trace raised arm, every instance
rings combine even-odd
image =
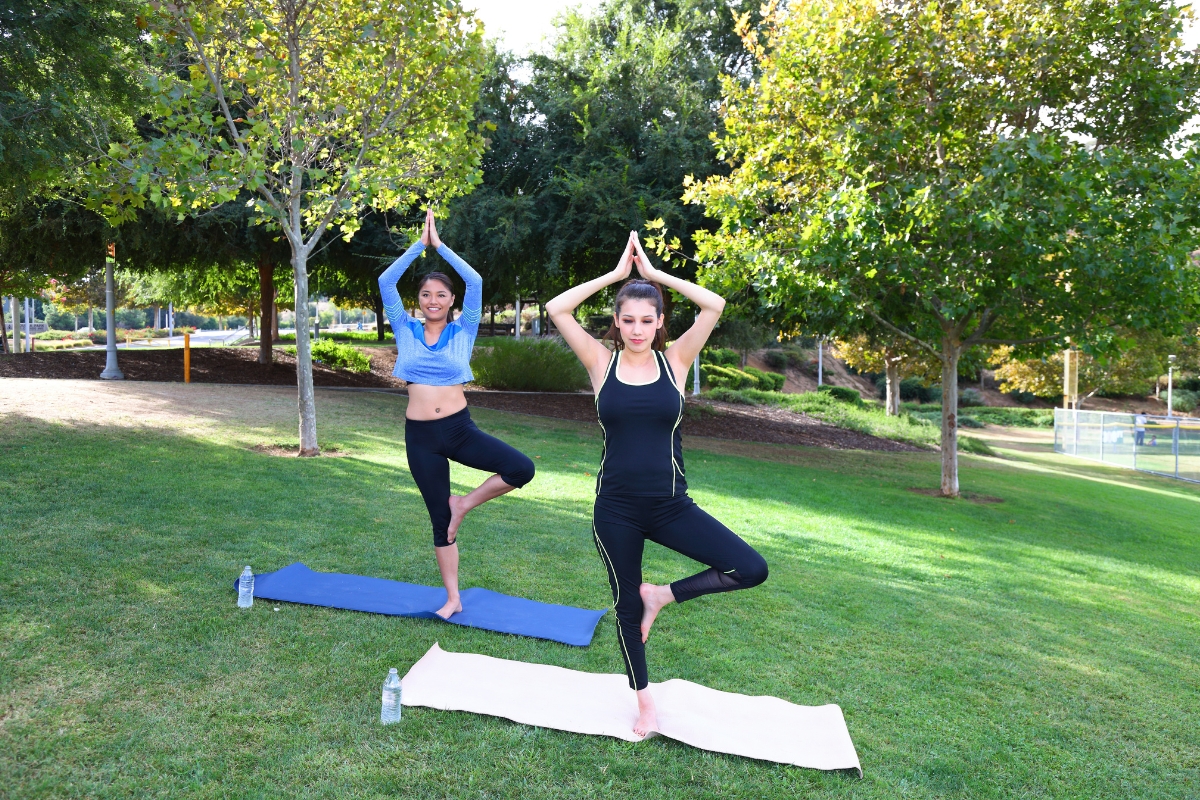
[[[472,267],[441,241],[436,228],[436,221],[431,207],[428,211],[423,236],[463,279],[466,286],[463,302],[463,312],[459,321],[464,329],[472,336],[477,335],[482,309],[482,278]]]
[[[588,372],[594,391],[602,384],[611,356],[610,350],[593,338],[575,319],[574,313],[578,305],[597,292],[628,277],[631,271],[633,250],[632,240],[630,241],[613,271],[605,275],[569,289],[548,302],[546,308],[548,315]]]
[[[425,247],[425,242],[420,239],[412,244],[408,250],[391,264],[379,277],[380,292],[388,320],[393,326],[393,333],[397,338],[400,334],[396,329],[396,325],[406,323],[409,317],[404,307],[397,288],[397,283],[411,264],[423,251]]]
[[[682,391],[688,368],[703,348],[716,325],[725,305],[725,299],[707,289],[675,277],[652,266],[635,233],[631,240],[635,250],[635,261],[642,277],[678,292],[698,306],[701,310],[692,326],[669,347],[665,354]]]
[[[443,243],[438,246],[437,251],[454,269],[464,281],[466,286],[463,302],[463,311],[460,321],[464,329],[472,335],[476,334],[480,323],[482,306],[482,278],[473,268]]]

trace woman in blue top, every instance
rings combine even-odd
[[[435,613],[445,619],[462,610],[458,586],[459,557],[456,536],[462,520],[470,510],[531,481],[535,471],[533,461],[513,447],[480,431],[471,419],[462,385],[473,378],[469,363],[480,320],[482,301],[482,278],[442,242],[437,233],[433,212],[429,209],[421,237],[378,278],[384,304],[399,353],[393,375],[408,382],[409,401],[406,412],[405,436],[408,462],[431,518],[437,563],[447,592],[447,603]],[[442,272],[430,272],[420,280],[418,299],[425,323],[412,318],[405,310],[395,284],[415,259],[431,244],[464,280],[466,287],[462,313],[458,319],[450,322],[450,312],[455,301],[451,279]],[[449,460],[494,474],[466,496],[451,496]]]

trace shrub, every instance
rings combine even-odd
[[[777,370],[782,370],[787,368],[789,364],[789,354],[782,350],[776,349],[774,350],[768,350],[763,357],[764,362],[772,369]]]
[[[1184,413],[1189,413],[1195,409],[1200,403],[1200,393],[1183,389],[1185,390],[1173,390],[1172,395],[1172,403],[1173,411]]]
[[[758,387],[758,381],[754,376],[737,368],[712,365],[702,367],[702,379],[706,380],[708,385],[714,388],[722,388],[736,390]]]
[[[477,348],[472,363],[474,382],[487,388],[520,391],[575,391],[589,386],[588,375],[572,351],[559,338],[514,339],[496,337],[489,346]]]
[[[709,365],[735,367],[740,367],[741,359],[737,351],[731,349],[715,348],[710,348],[703,350],[700,357],[702,365]]]
[[[1196,392],[1200,392],[1200,377],[1193,377],[1181,380],[1176,384],[1179,389]]]
[[[1007,393],[1007,396],[1020,403],[1025,404],[1031,403],[1037,400],[1037,396],[1031,392],[1023,391],[1013,391]]]
[[[756,381],[756,388],[768,391],[781,391],[786,380],[783,374],[765,372],[749,366],[742,370],[753,377]]]
[[[858,405],[862,405],[863,403],[860,392],[854,389],[846,387],[833,386],[826,384],[818,388],[819,393],[827,394],[837,400],[843,402]]]
[[[43,332],[32,335],[35,340],[44,341],[71,339],[76,338],[73,330],[50,330]]]
[[[979,390],[973,388],[969,388],[960,392],[959,397],[959,406],[964,408],[981,407],[985,405],[983,398]]]
[[[369,357],[350,346],[342,344],[326,339],[322,339],[312,344],[311,351],[313,361],[332,369],[344,369],[354,372],[370,372],[370,361]],[[296,346],[286,346],[279,349],[292,356],[296,356]]]

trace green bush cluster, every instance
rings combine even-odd
[[[1193,391],[1185,389],[1174,390],[1172,394],[1172,401],[1173,411],[1184,413],[1191,413],[1200,403],[1200,392]]]
[[[901,380],[899,388],[901,402],[927,403],[940,401],[941,395],[941,385],[926,386],[920,379],[912,377]],[[886,375],[881,374],[876,379],[876,385],[880,399],[886,399]]]
[[[784,375],[765,371],[752,367],[740,368],[741,357],[734,349],[709,348],[701,352],[701,382],[705,387],[736,390],[745,389],[757,389],[767,391],[781,391],[786,379]]]
[[[740,367],[741,359],[737,351],[731,349],[717,348],[707,348],[701,352],[700,358],[702,367],[708,365],[728,367]]]
[[[332,369],[343,369],[353,372],[369,372],[371,368],[369,356],[348,345],[342,344],[327,338],[323,338],[311,345],[312,360]],[[281,348],[285,352],[294,356],[297,350],[293,345]]]
[[[825,394],[841,402],[850,403],[861,406],[863,403],[860,392],[854,389],[847,387],[842,387],[823,384],[818,389],[818,393]]]
[[[327,338],[337,341],[368,344],[378,342],[376,331],[340,331],[332,332],[322,329],[320,333],[321,341]],[[295,342],[295,334],[282,334],[279,341]],[[385,333],[384,342],[394,342],[394,337],[390,330]]]
[[[906,442],[925,448],[936,448],[939,440],[939,424],[909,414],[888,417],[882,407],[872,404],[847,402],[837,399],[830,391],[789,394],[751,389],[739,390],[715,389],[705,394],[711,399],[723,402],[773,406],[812,416],[830,424],[884,438]],[[993,453],[984,441],[961,435],[958,440],[960,451],[981,454]]]
[[[701,375],[703,383],[710,387],[735,390],[744,389],[757,389],[765,391],[781,391],[786,378],[782,374],[764,372],[753,367],[742,369],[713,365],[702,365]]]
[[[969,388],[960,392],[959,397],[959,407],[966,408],[982,407],[985,405],[983,397],[979,390],[973,388]]]
[[[474,382],[487,388],[517,391],[576,391],[587,387],[589,383],[587,374],[576,356],[560,339],[539,337],[518,340],[498,337],[485,347],[477,347],[472,362]]]

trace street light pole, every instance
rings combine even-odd
[[[1176,359],[1176,355],[1168,355],[1169,367],[1168,374],[1167,417],[1173,416],[1173,369]]]
[[[106,325],[106,366],[99,378],[107,380],[121,380],[125,377],[118,366],[116,340],[115,321],[115,289],[114,285],[115,255],[115,243],[109,242],[107,249],[105,263]]]

